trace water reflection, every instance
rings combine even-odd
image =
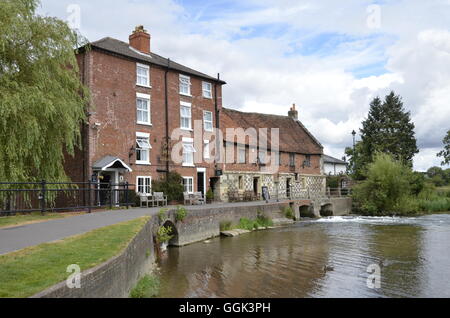
[[[291,227],[267,231],[255,232],[234,238],[214,239],[208,244],[200,243],[180,248],[170,248],[168,254],[161,262],[161,279],[163,283],[161,297],[408,297],[446,295],[450,295],[450,288],[442,278],[444,274],[450,274],[450,256],[443,252],[450,247],[450,215],[438,215],[430,217],[410,219],[336,218],[301,223]],[[381,265],[382,283],[380,290],[369,289],[366,284],[367,276],[367,266],[374,263]]]

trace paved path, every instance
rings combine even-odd
[[[116,210],[79,215],[66,218],[53,220],[10,228],[0,229],[0,255],[28,247],[65,238],[71,236],[84,233],[99,228],[130,220],[146,215],[156,215],[161,208],[131,208],[133,209]],[[266,204],[263,200],[256,202],[222,203],[185,207],[189,210],[194,210],[224,206],[228,207],[233,206],[247,206],[262,205]]]

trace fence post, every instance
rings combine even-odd
[[[114,208],[113,207],[113,193],[114,195],[113,188],[112,183],[113,182],[109,181],[110,193],[110,209]]]
[[[128,199],[129,195],[128,193],[129,189],[129,185],[128,180],[125,184],[125,194],[126,208],[129,209],[129,201]]]
[[[44,214],[45,214],[46,210],[46,182],[47,181],[43,180],[41,182],[41,198],[40,196],[41,202],[41,213]]]
[[[88,183],[87,187],[88,185],[88,213],[91,213],[91,180],[89,179]]]

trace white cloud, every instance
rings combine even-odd
[[[135,1],[78,0],[82,10],[81,32],[93,41],[108,35],[126,41],[131,30],[138,24],[143,24],[152,33],[152,50],[160,54],[212,75],[219,73],[228,83],[224,89],[224,106],[251,111],[286,114],[293,101],[298,105],[301,119],[325,146],[326,151],[339,158],[343,156],[344,147],[352,144],[350,132],[358,129],[368,110],[370,100],[377,95],[384,96],[392,89],[403,96],[405,106],[412,114],[421,151],[415,159],[415,168],[424,170],[441,162],[435,155],[441,145],[441,140],[450,126],[450,26],[450,5],[448,1],[435,0],[425,1],[413,0],[383,1],[381,8],[381,29],[369,29],[367,8],[373,1],[350,0],[346,1],[324,0],[320,1],[268,0],[231,1],[226,8],[216,9],[214,0],[198,10],[191,11],[183,6],[184,2],[167,0]],[[73,1],[44,0],[42,12],[66,18],[66,6]],[[337,42],[308,44],[318,36],[321,42],[321,34],[341,36]],[[373,65],[379,70],[374,75],[368,70],[358,77],[352,70],[366,67]],[[281,30],[266,30],[271,23],[281,26]],[[308,45],[318,47],[307,54],[299,54],[308,49]],[[379,69],[384,66],[385,71],[380,73]]]

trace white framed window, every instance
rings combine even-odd
[[[137,123],[140,124],[147,125],[151,125],[151,110],[150,99],[150,95],[146,94],[138,93],[136,95],[137,118]]]
[[[181,102],[180,107],[180,128],[183,129],[191,130],[192,128],[192,114],[191,103]]]
[[[150,66],[138,63],[136,65],[136,72],[137,76],[136,83],[137,85],[146,87],[150,87]]]
[[[183,166],[193,166],[194,164],[194,154],[196,151],[194,147],[193,146],[193,142],[189,142],[183,141]]]
[[[194,186],[193,188],[194,178],[192,177],[183,177],[183,182],[184,192],[190,193],[194,193],[193,192]]]
[[[137,185],[136,190],[137,193],[144,194],[151,194],[152,190],[152,177],[148,176],[137,176],[136,185]]]
[[[204,159],[210,159],[210,141],[208,140],[204,140]]]
[[[239,149],[238,147],[238,163],[242,164],[245,163],[246,163],[246,149],[244,147],[240,147]]]
[[[202,85],[203,97],[208,98],[212,98],[212,84],[208,82],[202,82]]]
[[[204,130],[207,131],[212,132],[213,130],[213,113],[210,111],[205,111],[203,112]]]
[[[150,164],[150,149],[152,149],[151,145],[150,144],[150,135],[146,133],[137,133],[136,136],[136,164]]]
[[[180,74],[179,77],[179,93],[182,95],[191,96],[191,86],[190,77],[185,75]]]

